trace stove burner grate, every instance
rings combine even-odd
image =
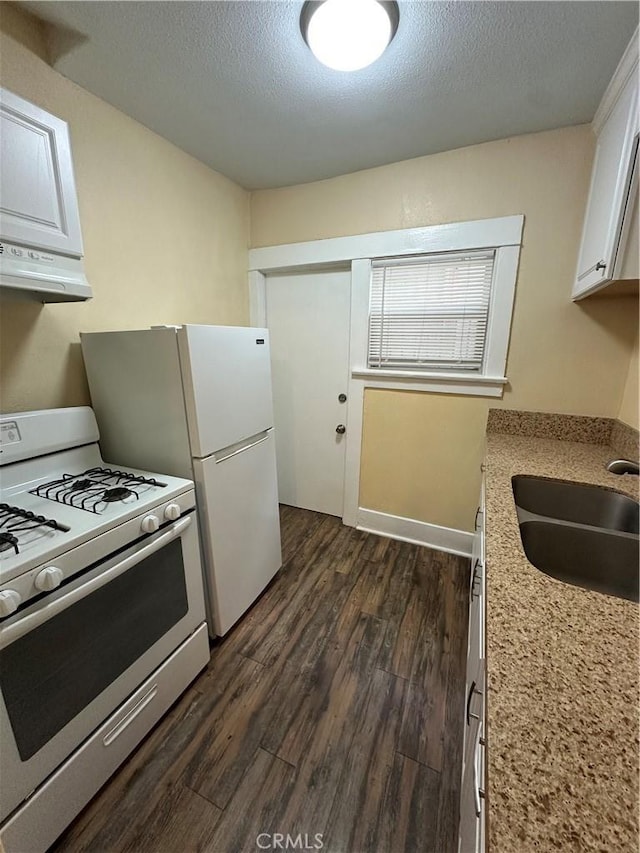
[[[12,550],[18,555],[20,542],[18,534],[34,531],[40,528],[48,528],[60,531],[67,532],[70,528],[56,521],[23,509],[11,506],[5,503],[0,503],[0,553]]]
[[[0,552],[2,552],[13,549],[17,555],[19,552],[18,543],[18,539],[15,535],[8,533],[0,532]]]
[[[71,484],[70,489],[74,491],[86,490],[94,485],[93,481],[85,478],[77,480]]]
[[[77,475],[65,474],[59,479],[43,484],[30,491],[33,494],[63,504],[98,514],[102,512],[106,504],[122,501],[131,498],[138,500],[141,492],[151,488],[163,488],[167,485],[153,478],[149,478],[123,471],[96,467]]]
[[[114,502],[122,500],[135,494],[131,489],[124,487],[117,487],[105,490],[102,497],[105,502]],[[136,493],[136,499],[138,496]]]

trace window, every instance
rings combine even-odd
[[[334,268],[340,264],[351,264],[351,292],[349,365],[352,389],[372,388],[501,398],[506,382],[506,366],[524,219],[522,214],[489,219],[449,223],[385,232],[375,232],[250,250],[251,317],[254,325],[266,324],[265,275],[272,271]]]
[[[405,259],[387,259],[373,263],[370,289],[367,362],[370,369],[410,371],[465,371],[481,373],[483,369],[494,267],[495,250],[433,255]]]

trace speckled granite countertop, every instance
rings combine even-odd
[[[634,603],[565,584],[542,573],[528,562],[522,548],[511,487],[511,475],[523,473],[603,485],[637,496],[638,478],[609,474],[603,466],[613,456],[609,446],[503,434],[488,434],[486,462],[487,654],[489,690],[488,694],[489,828],[490,853],[524,853],[528,851],[605,851],[609,853],[638,850],[638,725],[639,609]]]

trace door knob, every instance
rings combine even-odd
[[[336,433],[340,435],[344,434],[346,431],[346,426],[342,424],[339,424],[336,428]]]
[[[342,403],[346,402],[347,398],[346,394],[342,393],[341,392],[338,396],[338,400],[341,404]]]

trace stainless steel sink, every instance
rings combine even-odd
[[[588,525],[606,529],[638,534],[639,530],[639,510],[638,503],[627,495],[600,487],[529,476],[514,476],[512,482],[514,496],[517,507],[534,514],[574,523]]]
[[[591,529],[570,525],[562,525],[544,521],[527,521],[520,525],[521,538],[527,559],[538,569],[559,580],[589,589],[635,601],[639,601],[638,537],[627,534],[617,534],[597,529]]]
[[[640,547],[638,502],[626,495],[601,487],[523,475],[512,477],[512,485],[524,551],[529,561],[541,571],[564,582],[638,602],[639,592],[639,567]]]

